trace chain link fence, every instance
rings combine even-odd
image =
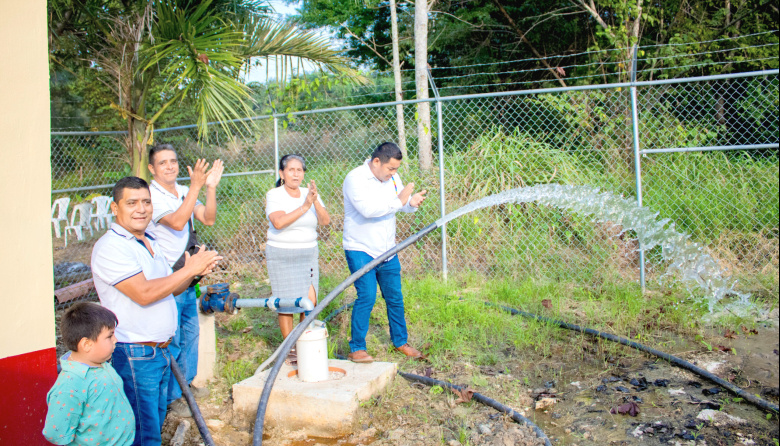
[[[709,250],[740,282],[740,289],[753,292],[778,290],[778,78],[776,70],[759,74],[637,83],[638,133],[644,205],[656,211]],[[448,212],[480,198],[511,188],[551,183],[595,186],[624,197],[636,197],[635,154],[629,84],[606,85],[440,98],[441,116],[432,105],[433,169],[419,169],[414,100],[404,103],[408,156],[400,172],[403,180],[429,191],[429,198],[417,213],[398,216],[398,240],[404,239],[442,216],[442,203]],[[314,179],[333,223],[320,231],[321,274],[341,279],[348,274],[342,248],[343,201],[342,182],[347,173],[365,160],[380,141],[398,141],[395,104],[374,105],[257,117],[230,132],[212,125],[207,142],[198,139],[194,126],[155,130],[154,143],[172,143],[179,153],[182,178],[197,158],[223,159],[227,172],[218,189],[218,219],[214,227],[197,227],[201,239],[226,256],[225,269],[210,277],[208,282],[251,278],[260,281],[266,278],[264,256],[266,233],[265,194],[274,184],[276,159],[286,153],[299,153],[307,158],[307,180]],[[640,262],[636,240],[613,226],[534,204],[505,205],[474,212],[446,225],[446,236],[439,230],[407,249],[400,256],[405,273],[413,276],[445,271],[452,277],[474,273],[487,279],[502,278],[552,280],[588,286],[619,281],[638,281]],[[123,133],[56,133],[52,134],[53,199],[70,197],[69,220],[73,205],[110,192],[110,184],[129,173]],[[66,248],[63,237],[54,239],[54,265],[69,261],[89,264],[91,248],[105,227],[79,240],[71,233]],[[665,267],[659,251],[647,253],[648,286],[653,286]],[[90,276],[58,272],[57,288]],[[436,149],[441,138],[443,160]]]

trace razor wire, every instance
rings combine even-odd
[[[682,153],[649,153],[642,155],[643,202],[710,251],[747,291],[778,288],[778,75],[766,75],[711,77],[689,82],[640,83],[638,90],[639,142],[641,150],[738,146],[754,150]],[[443,188],[448,212],[473,201],[510,188],[547,183],[590,185],[627,197],[636,196],[631,114],[627,87],[605,86],[584,90],[566,88],[441,98],[441,135],[435,106],[431,105],[432,169],[420,169],[415,103],[403,104],[408,154],[400,171],[402,179],[430,192],[428,201],[414,214],[399,214],[397,237],[403,240],[442,215],[436,199]],[[197,158],[223,159],[227,171],[217,190],[218,216],[214,227],[197,226],[200,240],[225,256],[224,268],[207,278],[208,283],[250,277],[266,280],[265,245],[268,222],[265,212],[265,194],[274,186],[277,156],[297,152],[307,159],[306,181],[314,179],[333,223],[319,230],[321,274],[343,276],[347,271],[342,245],[343,200],[342,185],[346,173],[366,160],[377,143],[399,140],[394,103],[256,117],[230,131],[211,125],[207,141],[199,139],[195,125],[155,130],[155,143],[170,143],[178,150],[182,178]],[[617,281],[637,281],[639,265],[637,242],[619,227],[531,204],[501,206],[476,212],[446,225],[447,269],[451,276],[476,274],[487,279],[548,280],[592,286]],[[70,197],[69,226],[74,205],[110,193],[110,184],[129,173],[123,132],[81,133],[56,132],[52,134],[52,199]],[[436,233],[405,250],[400,259],[408,278],[443,270],[443,233]],[[69,261],[88,265],[93,244],[106,229],[93,227],[92,234],[83,227],[83,241],[71,231],[66,248],[63,237],[54,239],[53,254],[55,266]],[[664,267],[659,253],[648,252],[648,286],[656,286]],[[90,277],[88,272],[61,273],[55,276],[57,289]],[[435,148],[442,137],[443,159]],[[439,167],[444,169],[444,185],[439,178]]]

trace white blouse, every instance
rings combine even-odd
[[[267,234],[267,245],[278,248],[293,249],[311,248],[317,246],[317,217],[315,207],[311,206],[306,213],[284,229],[278,230],[269,222],[269,228]],[[308,192],[308,188],[300,187],[300,197],[296,198],[290,196],[283,185],[269,191],[266,196],[266,215],[269,216],[272,212],[282,211],[289,213],[297,210],[304,205]],[[324,207],[322,200],[318,195],[318,202]]]

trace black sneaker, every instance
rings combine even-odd
[[[192,413],[185,399],[182,397],[175,400],[169,404],[167,408],[170,413],[178,417],[185,418],[192,417]]]
[[[200,399],[208,397],[210,394],[210,390],[206,387],[198,387],[191,385],[189,387],[191,392],[196,399]]]

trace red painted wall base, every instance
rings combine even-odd
[[[54,383],[57,377],[56,362],[56,348],[52,348],[0,359],[0,445],[23,445],[27,446],[50,445],[45,439],[41,433],[47,411],[46,395]]]

